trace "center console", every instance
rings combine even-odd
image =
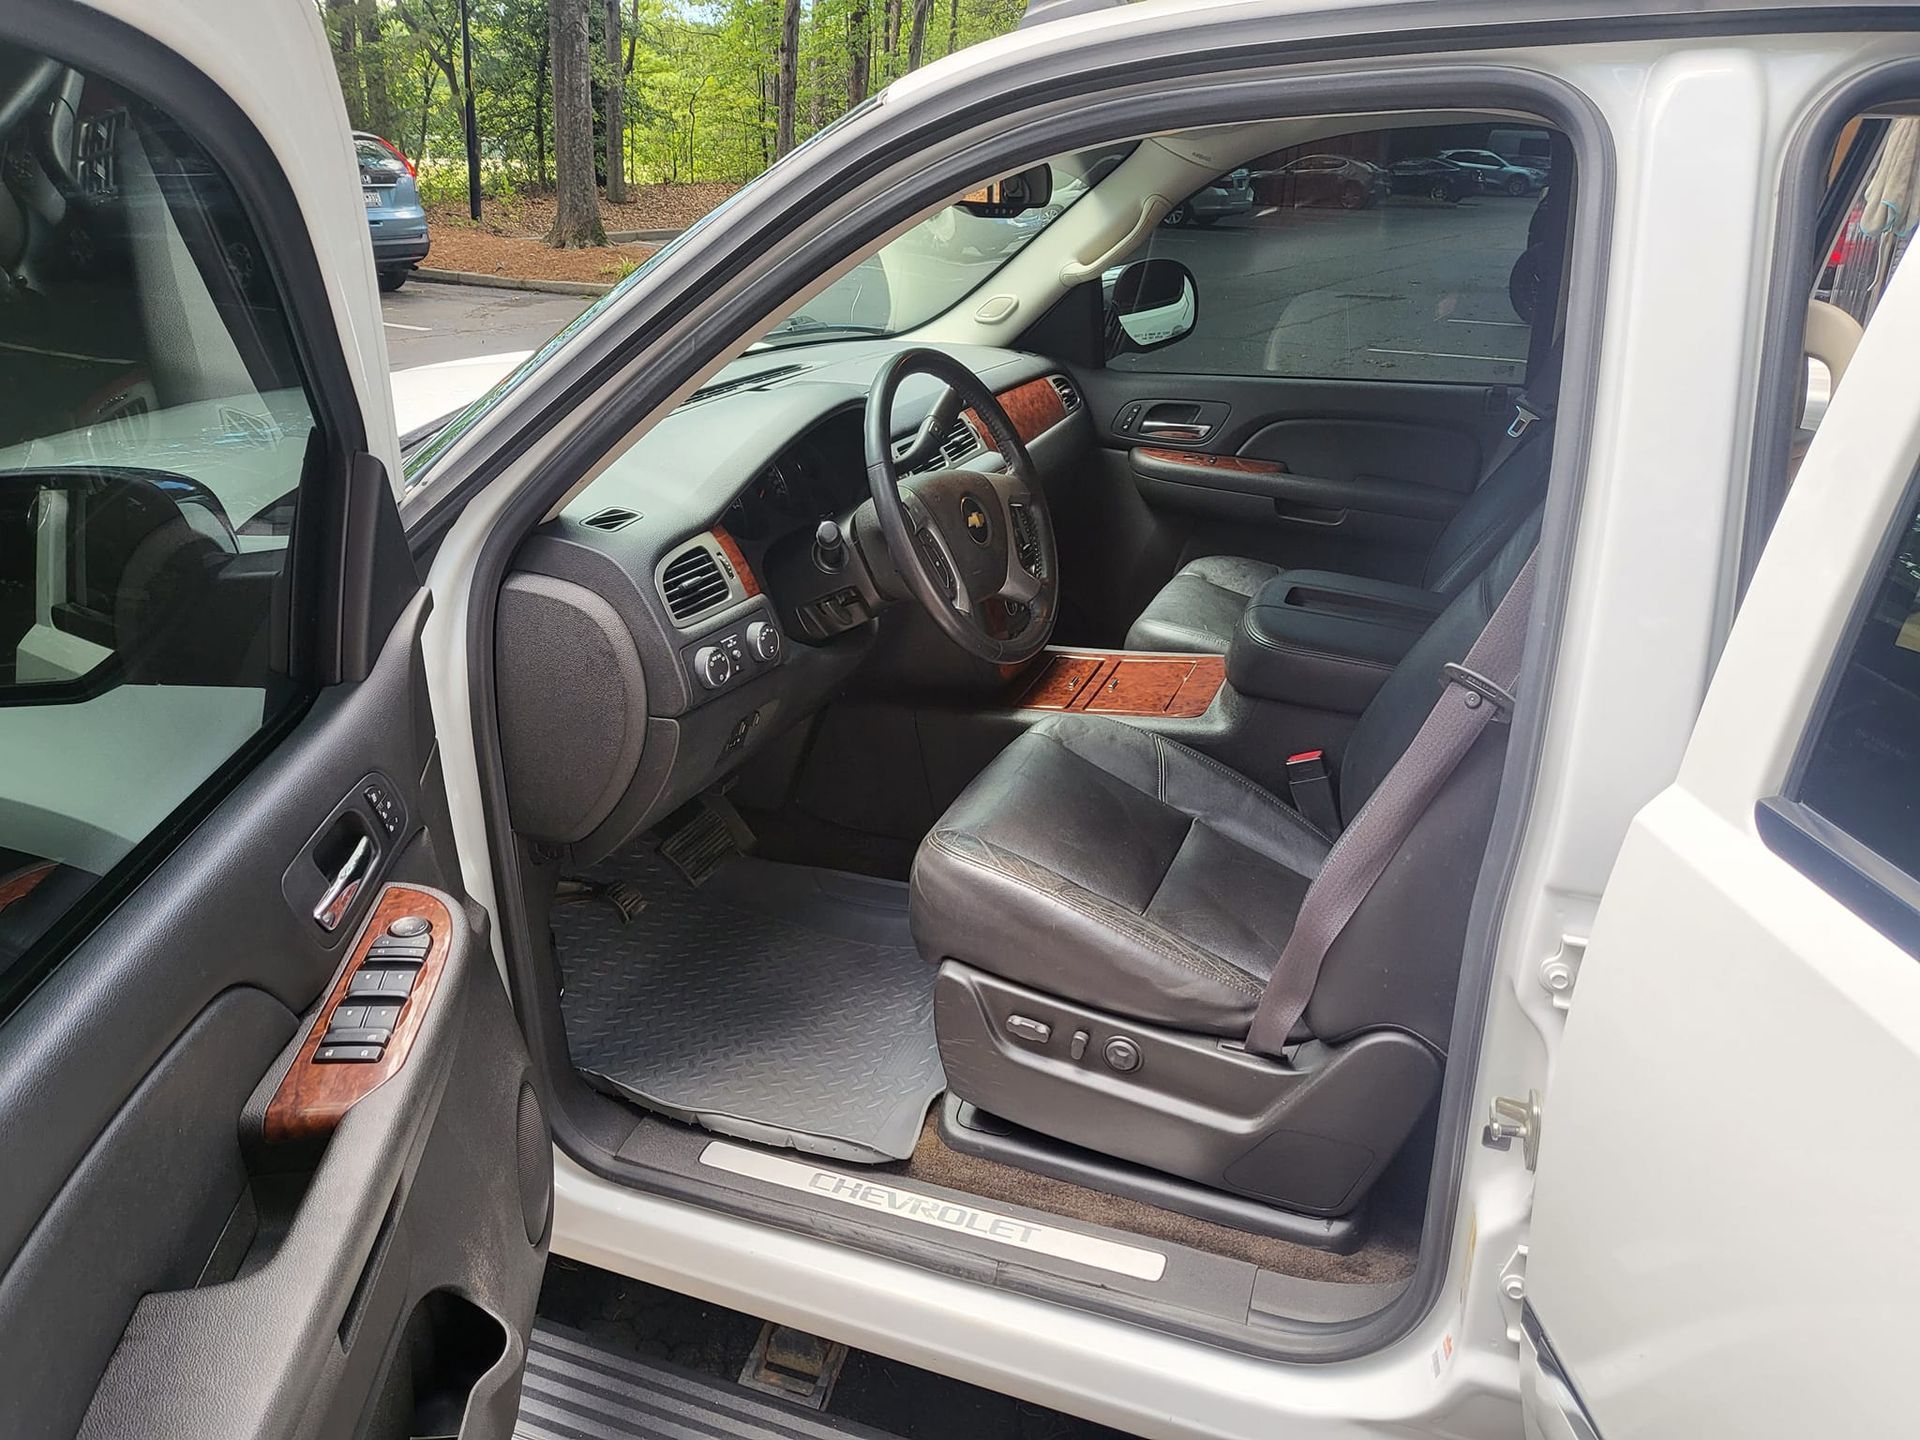
[[[1226,662],[1226,679],[1237,691],[1260,698],[1356,715],[1362,712],[1387,678],[1444,607],[1445,598],[1421,588],[1326,571],[1294,570],[1278,574],[1252,599],[1231,644]]]

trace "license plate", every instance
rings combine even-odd
[[[366,208],[378,208],[382,202],[380,194],[375,188],[363,188],[363,197]]]

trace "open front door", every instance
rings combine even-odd
[[[427,610],[388,480],[396,455],[368,244],[351,144],[314,8],[295,4],[128,2],[126,25],[81,5],[17,0],[0,12],[0,1042],[0,1434],[8,1437],[508,1436],[550,1227],[551,1142],[479,912],[461,891],[418,643]],[[280,119],[234,84],[249,75],[273,91]]]
[[[1676,782],[1636,818],[1603,897],[1545,1104],[1527,1284],[1531,1424],[1539,1435],[1783,1437],[1909,1433],[1914,1305],[1920,1282],[1914,1199],[1920,1183],[1920,705],[1920,390],[1920,263],[1897,272],[1799,474],[1736,619]]]

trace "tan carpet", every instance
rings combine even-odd
[[[1345,1256],[1264,1236],[1251,1234],[956,1151],[943,1142],[930,1115],[912,1157],[902,1166],[885,1167],[905,1176],[991,1200],[997,1200],[1241,1260],[1288,1275],[1329,1282],[1372,1283],[1399,1280],[1411,1273],[1418,1250],[1420,1217],[1416,1207],[1377,1204],[1370,1236],[1357,1253]]]

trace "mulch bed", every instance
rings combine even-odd
[[[539,279],[613,283],[659,247],[643,243],[558,251],[542,241],[554,218],[555,202],[549,194],[521,194],[505,199],[485,198],[479,224],[469,220],[464,199],[441,200],[427,206],[432,248],[427,264],[433,268],[482,273],[517,279]],[[608,231],[678,229],[695,222],[740,187],[729,182],[704,182],[681,185],[636,186],[632,202],[615,206],[601,199],[602,223]]]

